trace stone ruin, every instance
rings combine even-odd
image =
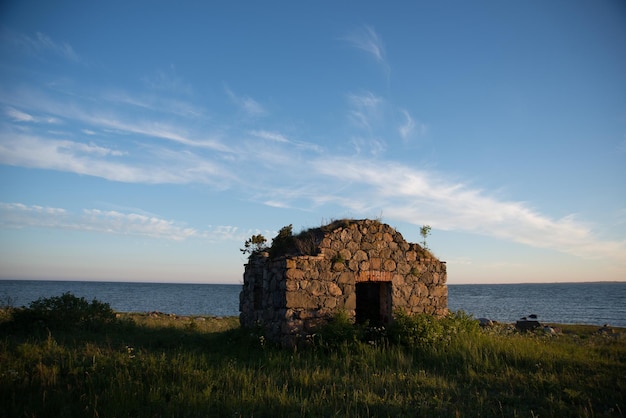
[[[409,314],[425,313],[441,316],[446,314],[448,300],[446,264],[419,245],[405,241],[401,234],[391,227],[377,220],[338,220],[326,226],[305,231],[296,236],[276,237],[269,249],[252,252],[245,267],[242,290],[240,294],[240,322],[243,327],[262,327],[267,339],[288,346],[297,344],[299,340],[315,332],[316,328],[328,321],[337,311],[343,310],[358,323],[368,323],[372,325],[384,325],[393,322],[393,313],[400,309]]]

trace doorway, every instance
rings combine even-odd
[[[356,322],[362,324],[367,322],[373,326],[388,324],[391,318],[391,282],[361,282],[356,284]]]

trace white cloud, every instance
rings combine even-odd
[[[186,83],[183,78],[177,75],[174,65],[172,65],[166,70],[158,70],[147,76],[143,77],[142,81],[152,89],[160,90],[178,94],[191,94],[193,90],[190,84]]]
[[[323,148],[314,143],[294,140],[292,140],[280,133],[263,130],[251,130],[249,134],[259,138],[281,144],[289,144],[301,149],[312,151],[319,153],[323,152]],[[255,154],[258,151],[254,151]]]
[[[398,131],[401,137],[405,142],[417,135],[420,136],[426,135],[428,131],[428,126],[425,124],[412,118],[408,111],[400,108],[400,112],[404,118],[404,122],[399,126]]]
[[[11,107],[7,107],[5,110],[5,114],[14,121],[19,122],[34,122],[35,118],[31,115]]]
[[[257,117],[266,115],[268,112],[262,105],[252,98],[247,96],[237,96],[228,86],[224,86],[225,91],[228,96],[234,104],[238,106],[241,110],[249,116]]]
[[[390,68],[387,62],[385,50],[383,42],[381,38],[375,30],[370,26],[365,25],[353,31],[343,39],[346,41],[353,47],[361,50],[367,53],[371,56],[381,65],[382,65],[388,77],[389,76]]]
[[[385,100],[369,91],[362,94],[348,94],[347,98],[351,108],[348,113],[350,121],[358,128],[367,130],[371,132],[373,129],[375,124],[382,119],[383,114],[382,105]]]
[[[70,150],[79,153],[94,154],[100,156],[123,156],[128,154],[122,151],[112,149],[99,146],[91,143],[87,144],[75,142],[65,141],[65,145],[61,147],[61,149]]]
[[[114,116],[110,117],[97,115],[91,115],[76,113],[77,119],[82,120],[91,124],[101,127],[129,133],[144,135],[143,136],[163,139],[194,147],[208,148],[224,152],[231,152],[230,148],[216,139],[194,139],[182,132],[180,128],[156,121],[135,121],[131,122],[118,119]]]
[[[416,128],[416,124],[410,115],[406,110],[401,110],[401,112],[405,118],[405,123],[401,125],[398,129],[401,137],[405,141],[409,139],[413,134]]]
[[[366,25],[354,31],[344,38],[347,41],[354,47],[362,50],[373,56],[376,61],[384,63],[385,59],[385,49],[381,38],[372,27]]]
[[[259,138],[268,140],[281,143],[288,143],[290,142],[286,137],[279,133],[266,131],[264,130],[254,130],[249,132],[250,134]]]
[[[89,231],[102,232],[126,235],[134,235],[155,238],[164,238],[178,241],[193,237],[198,235],[198,231],[192,228],[188,228],[178,225],[174,222],[141,214],[129,213],[123,213],[116,211],[104,211],[96,209],[85,209],[79,223],[80,229]]]
[[[380,155],[386,148],[385,138],[399,134],[406,139],[427,129],[406,110],[399,109],[405,120],[400,126],[387,124],[385,111],[392,107],[382,98],[370,92],[347,95],[350,118],[358,129],[346,136],[357,150],[357,157],[348,158],[325,152],[318,144],[294,140],[291,136],[259,127],[224,133],[224,137],[199,134],[206,126],[190,128],[185,123],[165,121],[162,115],[148,112],[140,117],[93,106],[99,100],[68,103],[67,96],[54,100],[41,95],[6,94],[3,90],[0,100],[9,106],[4,109],[14,131],[0,126],[0,164],[56,170],[99,177],[114,181],[140,183],[199,183],[224,188],[238,188],[240,194],[271,206],[310,209],[311,205],[337,205],[353,213],[369,216],[383,212],[387,218],[421,225],[427,223],[438,229],[467,231],[543,248],[550,248],[586,257],[610,257],[626,259],[626,244],[621,241],[604,241],[595,236],[591,228],[571,216],[553,219],[520,202],[507,201],[460,182],[450,180],[429,171],[417,170],[393,161],[363,158],[362,155]],[[180,239],[239,234],[228,229],[201,231],[147,214],[90,210],[79,216],[44,208],[15,206],[8,209],[3,207],[2,225],[19,225],[16,213],[22,213],[22,226],[32,222],[41,226],[56,222],[59,227]],[[115,148],[102,141],[79,142],[20,132],[21,123],[52,119],[39,119],[38,115],[53,115],[78,124],[78,128],[85,136],[100,131],[104,139],[107,131],[127,135],[134,134],[131,141],[117,141]],[[224,87],[228,96],[246,115],[257,116],[267,114],[266,110],[252,98],[236,96],[228,87]],[[162,112],[164,102],[119,96],[132,106]],[[384,58],[384,50],[369,46],[371,53]],[[269,141],[259,147],[259,141],[250,141],[246,134]],[[323,155],[314,155],[305,151],[313,150]]]
[[[2,28],[2,39],[6,42],[14,47],[17,51],[38,56],[45,54],[50,54],[57,55],[67,60],[77,63],[81,63],[82,59],[75,51],[69,43],[57,41],[45,34],[38,32],[33,36],[30,36]]]
[[[71,61],[80,62],[81,60],[77,53],[74,50],[71,45],[65,42],[57,42],[53,40],[48,36],[44,34],[38,32],[36,35],[36,39],[25,37],[28,42],[36,49],[42,49],[50,51],[63,57]]]
[[[201,107],[193,104],[187,101],[161,94],[130,94],[124,91],[118,90],[113,90],[102,94],[103,99],[112,103],[117,107],[121,105],[130,106],[130,109],[137,110],[137,109],[156,112],[164,114],[181,116],[186,118],[195,119],[199,119],[206,118],[206,111]]]
[[[356,136],[351,139],[351,143],[357,155],[361,154],[364,152],[368,153],[373,156],[381,154],[386,150],[387,146],[386,142],[378,138],[364,138]]]
[[[0,229],[46,228],[128,236],[132,236],[179,241],[191,239],[200,239],[214,242],[233,241],[242,242],[255,232],[251,231],[241,231],[235,226],[210,226],[204,230],[188,227],[184,224],[176,221],[163,219],[157,216],[147,214],[139,209],[138,213],[113,210],[85,209],[80,213],[73,213],[61,208],[0,202]]]
[[[57,124],[61,123],[59,119],[50,116],[46,117],[36,117],[30,114],[12,107],[8,106],[5,109],[5,113],[9,118],[15,122],[22,123],[26,122],[31,123],[40,123]]]
[[[386,217],[419,225],[429,224],[438,229],[466,231],[499,238],[540,248],[549,248],[587,258],[608,258],[626,259],[626,241],[606,241],[595,237],[589,227],[579,222],[572,216],[554,219],[541,214],[522,203],[502,200],[461,183],[451,182],[430,172],[420,171],[392,162],[336,157],[317,161],[312,165],[318,173],[350,184],[350,188],[342,190],[342,196],[326,196],[327,201],[333,200],[353,211],[371,211],[378,207]]]
[[[365,108],[373,110],[377,109],[383,101],[383,99],[369,91],[367,91],[362,94],[349,94],[348,97],[349,102],[355,107],[361,109]]]
[[[217,185],[233,181],[230,171],[188,151],[183,152],[154,147],[143,147],[148,152],[141,161],[116,158],[128,155],[125,151],[115,150],[100,146],[65,140],[44,139],[37,136],[4,132],[0,131],[0,164],[63,171],[104,178],[109,180],[122,182],[156,184],[163,183],[176,183],[180,184],[193,182]]]

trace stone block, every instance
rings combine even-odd
[[[299,269],[290,269],[286,271],[285,276],[289,279],[302,279],[304,276],[304,271]]]
[[[323,309],[332,309],[336,307],[337,305],[337,298],[333,297],[324,297],[323,300],[322,305],[321,305]]]
[[[309,294],[305,292],[301,291],[295,292],[288,292],[286,295],[286,308],[295,308],[314,309],[318,307],[319,298],[314,298]]]
[[[387,271],[392,272],[396,270],[396,262],[390,259],[388,259],[384,261],[384,270]]]
[[[356,293],[352,293],[347,296],[344,306],[344,309],[349,310],[356,310]]]
[[[310,294],[317,297],[326,293],[326,288],[322,284],[322,282],[318,280],[313,280],[315,281],[311,281],[309,286],[307,290]]]
[[[402,261],[397,263],[397,272],[402,275],[406,275],[410,274],[411,270],[411,269],[410,265],[406,262]]]
[[[339,257],[344,260],[350,260],[352,257],[352,253],[347,249],[345,248],[338,251],[338,253]]]
[[[348,271],[344,272],[339,275],[339,279],[336,281],[339,283],[354,283],[355,281],[354,277],[354,273],[350,272],[351,271]]]
[[[438,297],[447,296],[448,292],[448,290],[446,286],[434,286],[429,289],[429,295],[434,297]]]
[[[343,292],[340,287],[336,284],[331,282],[331,283],[328,284],[328,294],[330,294],[332,296],[338,296],[343,294]]]
[[[375,257],[369,259],[370,265],[370,269],[373,270],[381,270],[382,262],[381,258],[377,257]]]
[[[344,262],[341,262],[337,261],[339,262],[334,262],[332,265],[332,270],[336,272],[340,272],[345,270],[346,268],[346,266]]]
[[[353,259],[354,260],[358,262],[364,261],[368,260],[368,255],[365,251],[361,250],[357,250],[354,254]]]

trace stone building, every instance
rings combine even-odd
[[[289,234],[276,237],[268,250],[252,252],[245,267],[243,287],[240,296],[240,322],[243,327],[264,327],[266,339],[288,345],[296,343],[298,339],[312,333],[338,310],[346,311],[357,323],[384,324],[390,323],[396,310],[403,309],[410,314],[425,313],[443,316],[447,311],[446,264],[433,256],[418,244],[406,242],[400,232],[376,220],[338,220],[323,227],[308,230],[296,236]]]

